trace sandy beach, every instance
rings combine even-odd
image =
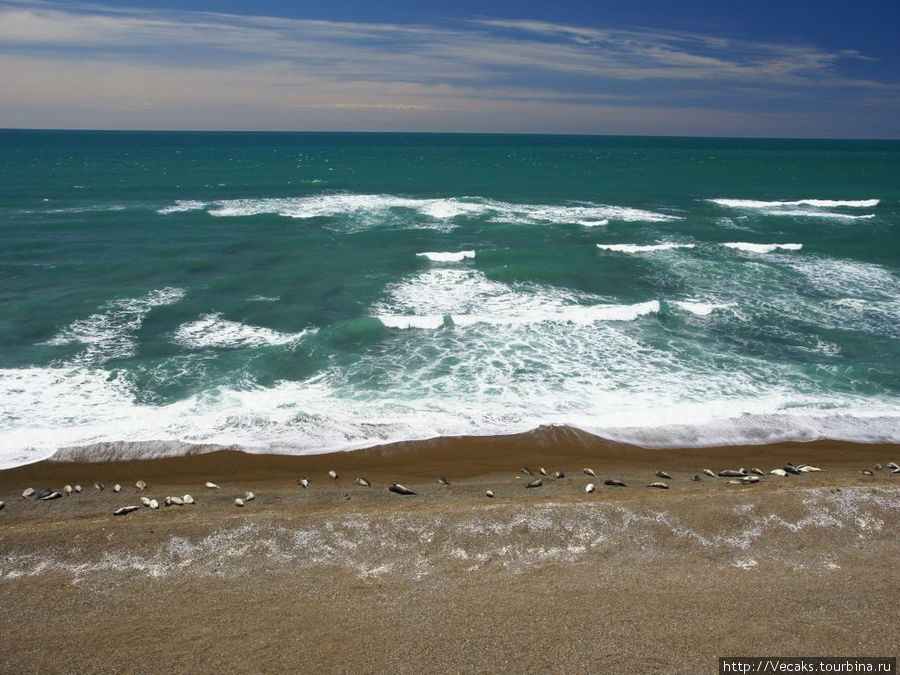
[[[900,479],[886,465],[900,458],[898,446],[822,442],[694,449],[648,450],[618,445],[563,427],[517,436],[434,440],[346,453],[306,456],[261,456],[226,450],[144,461],[47,461],[0,472],[0,591],[6,616],[0,638],[0,669],[4,672],[322,671],[327,672],[716,672],[718,656],[780,655],[897,656],[900,615],[896,589],[900,548]],[[764,470],[760,483],[738,486],[702,473],[744,467]],[[195,505],[143,508],[119,518],[112,513],[122,506],[189,493]],[[81,483],[85,491],[46,502],[20,496],[26,487],[60,489]],[[788,463],[817,465],[823,472],[781,477],[767,473]],[[658,470],[670,474],[667,490],[648,488]],[[404,497],[385,489],[396,481],[418,493]],[[257,496],[241,509],[233,504],[249,490]],[[120,445],[91,449],[116,458]],[[525,488],[543,466],[542,487]],[[603,485],[613,477],[628,487]]]

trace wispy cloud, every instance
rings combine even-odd
[[[184,126],[183,111],[206,111],[206,118],[228,126],[227,105],[244,115],[256,103],[260,128],[288,121],[288,111],[304,112],[291,127],[322,123],[314,111],[338,111],[341,123],[356,119],[356,128],[382,128],[389,113],[426,118],[435,126],[489,130],[505,113],[507,122],[551,131],[554,115],[562,126],[587,123],[585,130],[604,131],[604,121],[621,117],[612,112],[646,110],[651,118],[663,107],[676,116],[686,110],[730,111],[733,120],[747,112],[748,91],[762,91],[783,100],[813,101],[857,90],[860,100],[895,100],[900,90],[896,82],[849,77],[842,64],[870,58],[850,48],[832,52],[816,46],[730,40],[715,36],[647,29],[605,29],[519,20],[483,19],[449,22],[440,26],[319,21],[195,12],[156,11],[40,0],[0,0],[0,56],[6,66],[0,74],[0,88],[13,95],[11,105],[0,104],[0,125],[11,124],[30,107],[54,106],[57,115],[95,108],[113,116],[115,111],[152,107],[169,111],[156,123]],[[690,106],[679,103],[687,87],[695,96]]]

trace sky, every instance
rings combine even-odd
[[[900,138],[900,3],[896,0],[556,0],[454,0],[346,0],[335,2],[307,0],[135,0],[105,1],[0,0],[0,128],[484,132],[778,137]]]

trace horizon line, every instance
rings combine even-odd
[[[544,131],[522,132],[482,131],[414,131],[380,130],[322,130],[280,129],[185,129],[123,128],[107,129],[99,128],[17,127],[0,127],[0,133],[11,132],[99,133],[200,134],[354,134],[362,135],[367,134],[424,136],[435,135],[482,136],[518,136],[626,138],[693,139],[720,140],[761,140],[784,141],[900,141],[900,136],[892,137],[859,136],[855,137],[829,136],[767,136],[737,135],[733,136],[638,133],[626,134],[587,132],[548,132]]]

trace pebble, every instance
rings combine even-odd
[[[238,507],[243,507],[245,503],[243,499],[239,498],[234,499],[234,504]]]
[[[208,481],[204,484],[206,488],[213,489],[219,489],[218,485],[210,481]]]
[[[122,507],[115,511],[113,515],[118,516],[123,515],[127,515],[127,514],[140,509],[140,507],[135,505],[131,505]]]
[[[32,497],[35,493],[35,492],[34,488],[28,487],[23,491],[22,496],[23,498],[27,498]]]
[[[660,489],[669,489],[669,485],[665,483],[661,482],[654,482],[652,483],[647,485],[647,487],[655,488]]]
[[[593,493],[595,489],[595,487],[594,483],[588,483],[585,488],[585,492],[588,493]]]
[[[593,469],[589,468],[583,468],[583,473],[589,476],[595,477],[596,475]]]

